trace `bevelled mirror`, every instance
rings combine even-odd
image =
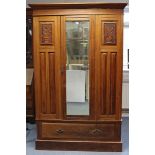
[[[89,115],[89,107],[90,109],[89,102],[89,30],[90,24],[88,19],[82,19],[72,18],[67,20],[66,21],[66,115],[85,115],[83,116]]]

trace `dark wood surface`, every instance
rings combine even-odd
[[[26,25],[27,23],[26,28],[26,68],[33,69],[33,65],[32,48],[32,37],[29,35],[28,34],[30,29],[28,28],[32,28],[32,15],[32,8],[26,8]],[[26,87],[26,121],[29,122],[35,122],[35,105],[34,88],[34,79],[32,78],[31,84],[27,84]],[[29,23],[28,22],[28,20],[31,20],[31,23],[30,21]],[[30,24],[30,25],[27,24]]]
[[[33,68],[33,64],[32,49],[32,45],[33,47],[32,42],[32,36],[30,35],[30,31],[32,31],[32,9],[30,8],[26,8],[26,68]]]
[[[39,3],[29,4],[30,7],[34,9],[80,9],[95,8],[110,9],[122,9],[128,4],[126,3],[101,3],[95,2],[97,3],[92,2],[94,3]]]
[[[123,9],[127,3],[116,4],[102,3],[83,3],[85,4],[77,3],[69,3],[67,4],[34,4],[30,5],[33,9],[33,47],[34,65],[35,91],[36,107],[37,133],[36,149],[68,150],[79,150],[102,151],[122,151],[121,134],[121,115],[122,81],[122,74],[123,42],[122,44],[123,36]],[[67,116],[66,111],[66,43],[65,22],[69,20],[75,20],[80,18],[87,19],[90,23],[90,40],[89,55],[90,85],[89,89],[90,99],[90,116]]]
[[[103,124],[89,123],[82,124],[76,123],[53,123],[43,122],[38,124],[38,130],[40,133],[38,138],[41,139],[57,139],[76,140],[93,140],[112,141],[120,141],[121,139],[120,135],[121,125],[119,122],[115,123],[101,123]]]
[[[106,142],[102,141],[86,141],[80,140],[82,141],[77,140],[75,141],[71,140],[65,141],[67,140],[41,140],[37,139],[36,142],[36,149],[41,150],[62,150],[79,151],[96,151],[113,152],[121,152],[122,150],[122,142],[114,142],[110,141]]]
[[[29,122],[34,122],[35,120],[35,104],[34,89],[34,81],[32,78],[32,83],[31,84],[27,84],[26,87],[26,121]]]
[[[34,9],[30,8],[26,8],[26,14],[27,18],[29,15],[32,19],[32,10]]]

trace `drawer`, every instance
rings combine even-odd
[[[89,139],[100,140],[120,140],[120,133],[119,135],[120,130],[120,126],[114,123],[108,124],[110,123],[104,124],[83,124],[65,123],[40,123],[39,128],[39,132],[41,132],[41,133],[39,138],[44,139],[78,139],[85,140]]]

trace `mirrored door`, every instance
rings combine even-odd
[[[73,21],[73,19],[70,21],[66,21],[66,105],[67,103],[66,109],[67,115],[89,115],[89,21],[83,20],[77,20],[75,17]]]
[[[63,63],[64,77],[65,75],[63,82],[64,87],[63,88],[63,98],[65,101],[63,102],[65,110],[64,111],[66,117],[70,117],[74,116],[81,117],[89,117],[91,113],[91,102],[94,100],[91,100],[91,92],[93,91],[90,91],[91,87],[93,86],[91,82],[93,78],[94,74],[92,68],[90,68],[94,61],[92,61],[92,55],[93,47],[91,43],[92,37],[93,37],[91,27],[91,22],[92,22],[90,17],[75,17],[68,16],[70,17],[65,17],[63,20],[64,27],[62,29],[66,31],[64,32],[63,33],[62,46],[65,49],[62,55]]]

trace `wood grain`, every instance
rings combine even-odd
[[[101,94],[100,93],[101,97],[101,102],[100,102],[101,104],[100,109],[101,115],[102,115],[106,114],[107,108],[106,110],[107,96],[107,60],[108,56],[107,56],[108,54],[104,52],[105,53],[101,53],[101,75],[100,80],[101,78],[101,83],[100,87],[101,91],[100,90]]]
[[[97,106],[98,115],[98,119],[120,119],[120,113],[121,97],[122,95],[120,93],[122,85],[120,76],[122,76],[122,64],[119,63],[122,62],[122,57],[121,59],[122,53],[122,45],[120,41],[121,41],[122,37],[119,35],[120,33],[121,24],[122,20],[120,16],[118,15],[101,15],[96,17],[96,24],[98,24],[98,30],[96,30],[96,36],[100,36],[101,37],[96,37],[96,67],[96,71],[95,69],[97,79],[99,80],[96,80],[97,93],[96,98],[98,98],[96,106]],[[109,30],[104,28],[105,24],[106,23],[114,23],[116,24],[115,29],[116,27],[116,39],[117,43],[115,44],[104,44],[104,39],[105,39],[104,35],[106,35],[106,30],[110,31]],[[104,57],[105,53],[107,54],[106,58]]]
[[[122,142],[114,142],[108,141],[110,142],[98,141],[85,141],[81,140],[77,141],[69,140],[71,141],[61,140],[36,140],[36,149],[39,150],[62,150],[79,151],[93,151],[116,152],[121,152],[122,150]]]
[[[116,28],[117,30],[116,25],[116,23],[108,22],[106,22],[102,24],[102,32],[104,40],[103,38],[102,40],[102,44],[109,45],[116,45],[117,40],[116,39],[116,33],[117,35]]]
[[[122,151],[121,134],[121,112],[122,84],[123,34],[123,9],[126,4],[122,4],[88,3],[77,3],[71,4],[36,4],[30,5],[33,9],[33,45],[34,67],[35,89],[36,108],[37,132],[36,149],[68,150],[113,151]],[[70,116],[66,114],[66,21],[89,21],[90,26],[89,37],[89,79],[90,84],[89,88],[90,102],[90,116]],[[47,31],[45,39],[52,36],[52,44],[40,44],[40,24],[52,24],[52,31]],[[104,28],[107,22],[109,28]]]
[[[109,103],[110,107],[110,114],[115,114],[116,104],[116,82],[117,78],[116,80],[117,66],[117,53],[115,52],[116,53],[111,53],[110,56],[110,105]]]
[[[53,17],[51,17],[48,16],[44,17],[35,17],[34,20],[34,34],[35,34],[33,39],[35,42],[34,47],[35,69],[35,86],[37,106],[36,107],[36,119],[60,119],[60,110],[61,112],[60,103],[60,80],[60,49],[60,44],[58,44],[58,43],[60,39],[60,30],[59,32],[60,26],[60,17],[51,16]],[[41,33],[41,28],[43,24],[48,25],[46,24],[50,24],[53,25],[49,27],[53,30],[51,30],[47,29],[46,35],[45,38],[47,38],[46,42],[42,44],[42,42],[40,45],[41,38],[43,37],[40,37]],[[48,39],[48,35],[53,38],[50,41],[50,43],[47,43]]]
[[[95,140],[101,140],[108,141],[112,140],[115,141],[120,140],[120,136],[117,136],[120,134],[118,134],[121,126],[120,125],[116,128],[114,123],[110,123],[98,124],[99,125],[93,124],[86,124],[66,123],[45,123],[43,122],[40,127],[41,127],[41,139],[64,139],[73,140],[77,139],[90,140],[88,139]],[[117,129],[118,127],[119,129]]]
[[[41,79],[41,95],[42,93],[41,98],[41,102],[42,108],[41,109],[42,113],[46,113],[47,109],[46,104],[47,100],[46,93],[47,95],[46,88],[46,60],[45,53],[40,53],[40,71],[41,77],[40,75]]]
[[[85,3],[84,2],[82,3],[44,3],[40,4],[42,3],[37,3],[29,4],[30,7],[34,9],[82,9],[95,8],[110,9],[108,8],[115,9],[122,9],[128,4],[126,3],[105,3],[107,2],[101,3],[98,2],[94,3],[95,2],[91,3],[90,2],[88,3],[89,2]]]
[[[52,39],[53,41],[52,34],[52,24],[50,23],[44,23],[46,22],[40,24],[40,44],[44,45],[48,45],[52,44]]]
[[[49,110],[50,108],[50,113],[55,114],[56,114],[56,104],[55,93],[56,95],[55,88],[56,87],[55,84],[56,83],[55,76],[55,54],[53,53],[48,53],[49,63],[49,85],[50,89],[49,87],[50,98],[49,101],[50,99],[50,106]]]

